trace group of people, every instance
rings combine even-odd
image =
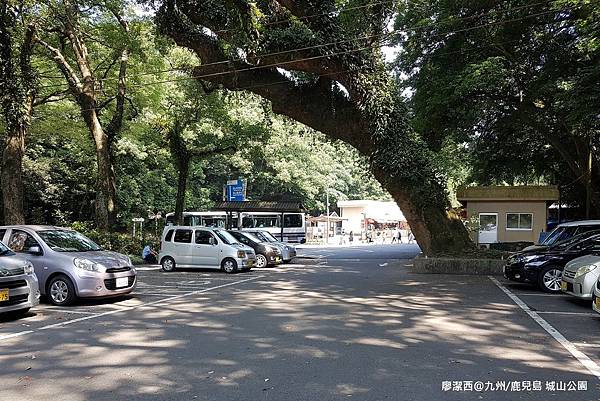
[[[368,243],[377,243],[382,244],[389,243],[391,244],[403,242],[402,231],[396,227],[397,228],[373,229],[367,229],[365,241]],[[343,230],[340,239],[340,246],[347,243],[351,245],[354,240],[354,234],[352,230],[348,235]],[[407,241],[410,245],[416,241],[411,230],[409,228],[407,235]]]

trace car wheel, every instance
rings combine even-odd
[[[48,294],[50,302],[55,305],[60,306],[65,306],[73,303],[75,299],[75,293],[74,286],[70,279],[64,275],[60,275],[53,278],[50,282],[48,286]]]
[[[231,274],[237,272],[238,268],[237,263],[235,260],[231,259],[225,259],[222,263],[222,270],[229,274]]]
[[[176,265],[174,259],[170,257],[165,257],[161,262],[162,270],[166,272],[171,272],[175,270],[176,269]]]
[[[255,267],[259,268],[263,268],[267,266],[268,263],[267,260],[266,256],[261,254],[256,254],[256,260]]]
[[[541,289],[545,292],[552,293],[560,293],[560,288],[562,276],[562,268],[555,266],[548,266],[541,270],[538,276],[538,284]]]

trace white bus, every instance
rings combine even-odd
[[[183,221],[181,225],[190,226],[199,226],[219,228],[226,228],[226,219],[227,217],[225,212],[183,212]],[[166,216],[166,220],[167,224],[174,224],[174,213],[168,213]]]
[[[306,240],[306,222],[304,213],[283,213],[284,226],[282,239],[281,220],[281,213],[271,212],[241,212],[242,221],[240,225],[238,218],[238,213],[233,212],[231,226],[243,230],[249,230],[258,229],[270,232],[275,237],[285,242],[304,243]],[[183,225],[226,228],[227,224],[227,212],[183,212]],[[174,224],[174,213],[170,213],[166,216],[167,224]]]

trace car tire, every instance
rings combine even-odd
[[[48,289],[47,293],[49,301],[54,305],[59,306],[66,306],[72,304],[76,298],[75,289],[71,279],[64,275],[58,275],[51,279],[48,285]]]
[[[237,272],[238,268],[237,263],[234,259],[228,258],[223,260],[221,264],[221,268],[225,273],[229,274],[233,274]]]
[[[176,264],[173,258],[166,256],[168,257],[164,257],[161,261],[161,266],[163,271],[166,272],[172,272],[176,270]]]
[[[255,267],[260,268],[264,268],[268,266],[268,261],[266,256],[262,254],[258,253],[257,255],[256,253],[256,258]]]
[[[542,269],[538,275],[538,285],[541,290],[548,293],[561,293],[560,286],[562,275],[563,269],[557,266],[547,266]]]

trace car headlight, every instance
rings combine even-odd
[[[90,260],[82,258],[75,258],[73,262],[74,262],[75,267],[79,268],[86,271],[103,273],[106,272],[106,268],[103,264],[96,263]]]
[[[539,255],[529,255],[522,257],[522,261],[525,263],[527,263],[539,257],[537,256]]]
[[[24,266],[24,273],[29,275],[34,274],[34,268],[31,262],[27,262]]]
[[[240,258],[244,258],[246,255],[245,251],[241,250],[238,250],[237,253],[237,257]]]
[[[574,278],[578,278],[579,277],[587,274],[597,268],[597,266],[595,265],[589,265],[587,266],[583,266],[578,269],[575,274]]]

